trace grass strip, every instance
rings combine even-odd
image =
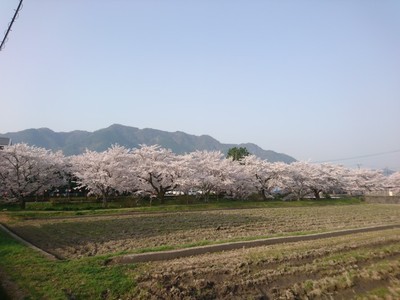
[[[123,295],[127,296],[134,291],[135,287],[134,273],[135,265],[114,266],[105,266],[106,257],[93,257],[76,260],[62,261],[50,261],[34,250],[18,242],[2,231],[0,231],[0,267],[5,274],[22,289],[27,296],[26,299],[67,299],[65,298],[85,299],[118,298]],[[13,299],[13,294],[8,296]]]

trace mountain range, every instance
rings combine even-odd
[[[233,147],[246,147],[249,152],[263,159],[273,162],[281,161],[286,163],[290,163],[296,161],[294,158],[288,155],[270,150],[265,150],[253,143],[233,144],[224,144],[208,135],[196,136],[179,131],[175,132],[169,132],[148,128],[142,129],[116,124],[105,128],[91,132],[78,130],[69,132],[55,132],[49,128],[29,129],[17,132],[9,132],[4,134],[0,134],[0,137],[7,137],[11,138],[13,143],[24,143],[53,150],[62,150],[65,155],[70,155],[81,154],[87,149],[98,151],[104,151],[112,145],[117,144],[130,148],[138,148],[140,144],[152,145],[157,144],[165,148],[170,149],[177,154],[189,153],[198,150],[206,150],[210,151],[217,150],[227,153],[228,150]]]

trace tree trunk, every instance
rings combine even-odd
[[[165,193],[161,188],[157,195],[158,200],[159,199],[161,204],[165,204]]]
[[[265,194],[265,189],[262,188],[260,191],[260,195],[262,196],[263,201],[267,201],[268,200]]]
[[[107,208],[108,206],[107,198],[105,194],[103,194],[102,200],[102,204],[103,208]]]
[[[20,199],[19,197],[19,202],[20,208],[24,210],[26,207],[26,203],[25,198],[21,197]]]
[[[313,191],[315,198],[315,199],[319,200],[320,198],[320,193],[319,195],[320,191],[318,190],[313,190]]]

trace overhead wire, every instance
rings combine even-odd
[[[356,156],[343,158],[337,159],[325,160],[319,161],[315,161],[312,163],[319,163],[334,162],[338,162],[351,160],[358,159],[366,158],[379,156],[396,153],[400,152],[400,148],[396,150],[388,151],[384,152],[369,154]]]

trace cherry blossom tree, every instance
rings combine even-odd
[[[286,190],[297,200],[303,199],[303,198],[311,193],[311,190],[309,189],[310,179],[310,166],[307,162],[299,161],[288,165],[283,176],[283,184]]]
[[[236,160],[232,158],[227,158],[225,163],[226,167],[226,176],[230,179],[225,184],[225,188],[227,192],[234,198],[239,199],[246,199],[253,194],[258,192],[257,185],[255,182],[255,178],[251,168],[242,161]]]
[[[287,168],[287,164],[280,162],[271,163],[265,160],[260,159],[254,155],[250,155],[243,159],[243,163],[246,167],[253,177],[253,183],[255,187],[259,192],[262,196],[264,200],[267,200],[267,196],[272,196],[273,192],[278,188],[282,189],[283,185],[282,180]]]
[[[390,191],[395,194],[400,194],[400,171],[399,171],[390,175],[387,180],[387,184]]]
[[[160,199],[161,203],[164,203],[165,199],[165,193],[176,189],[179,185],[179,179],[182,175],[183,172],[182,167],[182,162],[179,157],[170,150],[162,148],[158,145],[146,146],[148,145],[141,145],[140,149],[135,149],[133,152],[134,160],[138,163],[131,167],[138,178],[140,182],[140,189],[151,193],[155,193],[158,199]]]
[[[59,152],[54,152],[41,148],[22,143],[5,147],[4,149],[0,150],[0,191],[8,197],[18,202],[23,210],[26,205],[26,199],[27,197],[43,193],[45,190],[65,184],[64,174],[65,164],[63,153]]]
[[[193,153],[187,153],[180,156],[181,168],[181,172],[180,176],[177,181],[179,186],[179,190],[183,192],[187,195],[190,194],[196,194],[197,192],[196,188],[197,186],[196,174],[197,170],[195,163],[194,156],[193,158]]]
[[[71,169],[72,173],[77,179],[77,184],[78,188],[85,188],[89,190],[89,194],[92,194],[101,197],[103,202],[103,206],[106,207],[108,199],[111,195],[117,192],[132,191],[138,184],[136,178],[131,172],[130,166],[131,162],[130,150],[118,145],[113,145],[112,147],[102,152],[98,152],[87,150],[83,154],[71,157]]]
[[[284,177],[284,185],[289,192],[298,200],[299,200],[309,195],[313,195],[316,199],[320,199],[321,193],[327,194],[334,191],[347,189],[351,180],[349,176],[349,170],[340,165],[328,164],[314,164],[302,161],[298,162],[295,162],[288,165],[286,174]]]
[[[206,200],[212,192],[219,193],[225,190],[226,187],[232,183],[232,179],[228,168],[230,160],[226,159],[225,158],[223,153],[219,151],[196,151],[186,155],[190,162],[190,173],[191,177],[190,180],[192,187],[201,192],[201,194],[205,196]]]
[[[367,192],[377,191],[381,191],[385,189],[385,178],[382,171],[378,170],[375,170],[359,168],[360,169],[349,169],[347,173],[347,183],[348,185],[346,189],[352,194],[363,194]]]
[[[307,187],[312,193],[316,199],[320,199],[321,193],[327,194],[331,192],[336,190],[340,190],[345,187],[346,181],[345,173],[346,173],[345,169],[342,166],[333,164],[324,163],[322,164],[309,164],[304,170],[307,179],[304,183]]]

